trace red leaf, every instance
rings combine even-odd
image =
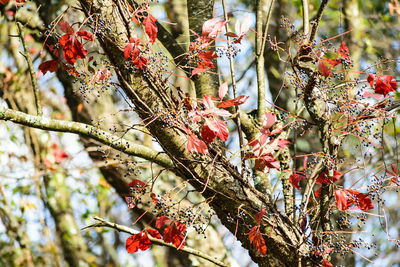
[[[268,129],[274,124],[275,124],[276,120],[276,114],[270,113],[272,112],[268,112],[264,114],[263,119],[263,124],[261,130],[262,134],[263,133]]]
[[[60,21],[59,24],[60,27],[63,32],[67,34],[74,34],[74,30],[73,29],[69,24],[68,22],[64,21]]]
[[[165,216],[161,216],[162,217],[158,217],[156,220],[156,228],[158,228],[158,229],[163,227],[167,222],[171,222],[172,220]]]
[[[236,33],[230,32],[228,32],[223,35],[230,37],[235,37],[235,38],[239,37]]]
[[[73,36],[68,34],[64,34],[60,39],[59,43],[63,48],[63,54],[64,58],[68,63],[72,64],[76,62],[77,58],[81,58],[82,59],[86,57],[88,52],[87,51],[81,43],[76,39],[74,40]]]
[[[335,196],[337,208],[341,210],[347,210],[351,204],[351,201],[349,201],[349,197],[347,191],[345,190],[335,190]]]
[[[366,211],[374,208],[372,202],[369,197],[365,194],[352,190],[348,189],[347,192],[348,192],[354,196],[355,196],[356,200],[353,203],[359,208],[364,211]]]
[[[192,72],[191,76],[193,76],[200,73],[207,71],[207,69],[203,68],[196,68],[192,70]]]
[[[353,190],[347,189],[341,189],[339,190],[335,190],[335,196],[337,204],[338,209],[342,210],[346,210],[353,204],[354,204],[359,208],[364,211],[368,210],[373,209],[373,205],[371,200],[370,199],[367,195]]]
[[[157,204],[159,200],[158,199],[154,193],[151,193],[151,198],[153,203],[156,204]]]
[[[87,31],[80,31],[76,32],[77,35],[81,37],[81,38],[89,41],[93,41],[94,39],[93,35]]]
[[[60,149],[56,143],[53,143],[53,154],[55,159],[55,163],[60,164],[58,163],[62,163],[65,160],[69,158],[69,155],[61,149]]]
[[[106,68],[99,70],[94,74],[92,81],[94,82],[105,81],[109,79],[111,75],[111,72]]]
[[[216,135],[206,124],[202,126],[201,131],[201,136],[204,140],[205,142],[209,144],[215,140]]]
[[[184,235],[183,235],[186,230],[186,225],[180,222],[174,221],[173,221],[164,229],[163,236],[163,240],[168,243],[172,243],[175,247],[179,248],[183,248],[185,244],[185,239]]]
[[[136,205],[136,201],[135,203],[134,198],[130,197],[125,197],[125,200],[128,205],[128,210],[131,209],[133,209]]]
[[[58,69],[58,61],[56,60],[50,60],[48,61],[42,62],[39,66],[38,71],[36,74],[36,78],[38,78],[44,75],[48,72],[56,72]]]
[[[161,237],[160,233],[156,230],[148,228],[147,230],[146,228],[146,232],[152,236],[154,238],[162,239],[161,238]]]
[[[394,91],[397,89],[397,83],[395,79],[393,79],[393,76],[389,75],[379,75],[381,76],[377,76],[376,80],[375,89],[375,93],[379,94],[383,94],[385,97],[389,92]]]
[[[228,108],[234,105],[240,105],[246,102],[249,97],[244,95],[242,95],[230,100],[225,101],[218,103],[217,107],[220,108]]]
[[[325,259],[323,259],[322,263],[322,267],[333,267],[332,263]]]
[[[322,62],[324,61],[320,61],[319,64],[318,70],[321,75],[325,77],[327,77],[332,76],[332,72],[330,68],[324,63]]]
[[[219,96],[220,100],[224,100],[223,99],[228,91],[228,84],[229,83],[225,82],[224,83],[220,85],[219,90]]]
[[[216,21],[216,18],[211,18],[213,19],[210,19],[205,22],[204,23],[202,27],[202,35],[208,38],[215,38],[219,36],[222,32],[223,31],[223,27],[229,22],[227,21]]]
[[[215,107],[213,102],[211,98],[207,96],[204,95],[203,98],[203,104],[205,107],[205,109],[202,113],[203,116],[211,115],[214,116],[228,117],[231,116],[231,112],[230,114],[228,111],[221,109]]]
[[[88,53],[88,52],[84,47],[82,43],[77,39],[75,39],[74,42],[74,47],[76,51],[75,54],[77,58],[81,58],[82,59],[86,57]]]
[[[372,97],[378,100],[380,100],[384,97],[381,95],[374,94],[370,92],[369,92],[365,92],[363,95],[363,97]]]
[[[250,230],[249,235],[250,242],[253,246],[260,254],[265,255],[267,250],[267,248],[264,240],[258,227],[259,226],[255,226]]]
[[[136,58],[137,59],[133,61],[133,63],[136,67],[140,69],[144,69],[146,67],[147,63],[147,59],[145,57],[139,56],[140,57]]]
[[[205,125],[209,126],[208,127],[217,137],[223,141],[226,141],[228,137],[229,133],[226,123],[216,118],[212,117],[210,118],[206,118],[205,121]]]
[[[369,83],[371,87],[373,87],[375,78],[376,78],[376,75],[372,74],[369,74],[367,78],[367,82]]]
[[[150,14],[148,14],[148,15],[143,21],[144,26],[145,24],[145,31],[147,35],[148,35],[150,39],[150,43],[153,44],[155,41],[157,37],[157,27],[155,22],[158,20],[155,18]]]
[[[305,176],[298,174],[293,174],[289,177],[289,181],[292,185],[294,187],[300,190],[301,189],[299,185],[299,183]]]
[[[321,187],[314,193],[315,197],[319,197],[321,195],[322,187]]]
[[[278,169],[279,170],[280,168],[279,161],[276,160],[271,153],[270,154],[264,155],[261,157],[255,160],[255,167],[257,170],[264,171],[265,167]]]
[[[137,188],[139,189],[142,189],[148,186],[148,185],[140,180],[136,179],[135,179],[127,185],[130,187]]]
[[[318,177],[316,183],[317,184],[331,184],[337,181],[343,174],[335,170],[332,177],[328,177],[328,170],[324,170],[326,171],[321,172]]]
[[[139,55],[140,51],[139,47],[140,41],[140,39],[131,37],[130,39],[130,43],[124,48],[124,55],[125,59],[127,59],[131,58],[132,60],[136,60],[136,59]]]
[[[266,208],[263,208],[257,215],[256,221],[258,225],[259,225],[262,219],[262,218],[266,211]]]
[[[66,34],[62,36],[59,40],[59,45],[63,47],[63,45],[64,47],[69,40],[70,42],[71,36],[70,34]]]
[[[188,136],[188,140],[186,150],[188,153],[193,151],[196,152],[204,154],[208,154],[208,150],[207,145],[194,134],[189,130],[187,130]]]
[[[323,58],[322,61],[333,66],[335,66],[339,64],[340,64],[340,60],[334,59]]]
[[[347,46],[345,44],[343,40],[339,48],[339,52],[343,58],[348,59],[350,59],[349,50]]]
[[[147,250],[151,245],[151,242],[147,235],[144,231],[143,231],[139,233],[131,236],[126,240],[126,249],[128,253],[134,253],[138,251],[139,249],[143,251]]]
[[[198,57],[200,62],[198,64],[198,68],[203,68],[207,67],[211,68],[215,68],[215,67],[212,62],[212,60],[218,57],[218,56],[215,51],[208,51],[204,52],[198,53]]]

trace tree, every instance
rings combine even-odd
[[[70,156],[49,132],[75,133],[79,135],[81,143],[102,174],[100,190],[87,184],[88,197],[95,197],[100,209],[94,223],[84,229],[111,227],[130,234],[125,243],[127,253],[147,250],[154,244],[169,247],[169,253],[184,267],[197,256],[204,264],[229,265],[224,253],[227,249],[217,232],[208,226],[215,216],[242,245],[258,266],[330,266],[342,263],[338,256],[374,246],[366,242],[353,240],[354,224],[364,224],[369,216],[377,215],[388,223],[387,216],[375,211],[383,207],[382,191],[398,188],[397,103],[393,96],[397,86],[394,70],[395,60],[382,59],[373,68],[359,69],[368,60],[361,57],[360,27],[354,22],[362,16],[351,17],[359,6],[355,1],[342,1],[345,31],[337,33],[337,24],[320,28],[328,12],[327,21],[334,16],[327,0],[298,3],[301,17],[288,18],[277,12],[288,3],[284,1],[259,0],[252,6],[255,17],[238,12],[223,2],[186,0],[184,9],[180,0],[165,3],[169,25],[156,10],[163,4],[130,1],[84,0],[75,2],[59,1],[55,4],[39,1],[1,1],[5,32],[9,32],[2,48],[13,62],[4,64],[2,94],[7,106],[0,109],[0,119],[24,126],[24,142],[28,145],[35,172],[36,197],[42,200],[54,223],[60,246],[53,243],[55,261],[61,263],[60,254],[69,266],[103,265],[107,262],[118,266],[117,254],[101,233],[96,239],[82,233],[75,218],[78,211],[66,181],[71,174],[65,162]],[[4,192],[1,213],[9,240],[18,242],[21,249],[8,257],[13,264],[21,253],[26,265],[40,264],[43,253],[29,248],[29,236],[16,230],[24,225],[12,211],[12,204]],[[110,185],[124,199],[140,227],[139,231],[106,220],[114,206],[107,199]],[[47,73],[54,73],[62,88],[68,108],[51,98],[50,85],[45,79]],[[241,67],[239,50],[247,45],[253,58],[246,69]],[[241,80],[247,75],[256,76],[255,93],[242,89]],[[216,242],[196,242],[196,235],[215,236]],[[103,258],[89,245],[89,240],[102,248]],[[22,58],[11,45],[19,39]],[[397,1],[390,1],[391,12],[397,12]],[[152,246],[156,261],[168,261],[157,256],[157,249]],[[388,233],[387,242],[397,242]],[[247,112],[243,104],[256,109]],[[37,43],[41,49],[31,51]],[[216,5],[221,14],[215,15]]]

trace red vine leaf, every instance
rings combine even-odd
[[[184,233],[186,230],[186,225],[180,222],[174,221],[173,221],[164,229],[163,236],[163,240],[168,243],[172,243],[176,247],[181,249],[183,248],[185,244],[185,240]]]
[[[339,52],[342,57],[347,60],[350,60],[350,57],[349,50],[345,43],[344,42],[343,40],[341,44],[339,47]]]
[[[300,190],[301,189],[299,183],[305,176],[298,174],[293,174],[289,177],[289,181],[292,185],[294,187]]]
[[[145,31],[147,35],[148,35],[150,39],[150,43],[153,44],[157,38],[157,32],[158,30],[155,22],[158,20],[155,18],[150,14],[148,14],[148,15],[143,21],[144,26],[145,24]]]
[[[148,186],[148,185],[140,180],[136,179],[135,179],[127,185],[130,187],[137,188],[139,189],[142,189]]]
[[[267,250],[267,248],[265,242],[265,241],[262,236],[258,226],[253,226],[255,227],[252,227],[249,233],[249,236],[250,242],[253,246],[260,254],[265,255]]]
[[[219,90],[219,97],[221,101],[222,101],[228,91],[228,84],[229,83],[225,82],[224,83],[220,85]]]
[[[324,170],[326,171],[321,172],[318,177],[316,181],[316,184],[327,184],[325,185],[331,184],[337,181],[343,174],[335,170],[332,177],[328,177],[328,170]]]
[[[325,259],[323,259],[322,264],[323,267],[333,267],[332,263]]]
[[[210,118],[205,118],[205,125],[208,126],[209,130],[213,132],[217,137],[223,141],[226,141],[228,137],[229,133],[228,127],[227,127],[226,123],[216,118],[212,117]]]
[[[191,76],[193,76],[200,73],[207,71],[207,69],[205,68],[196,68],[192,70],[192,72]]]
[[[160,216],[162,217],[158,217],[156,220],[156,228],[158,228],[158,229],[163,227],[164,225],[165,224],[172,221],[172,220],[165,216]]]
[[[353,190],[347,189],[338,189],[340,190],[335,190],[335,197],[338,209],[342,210],[346,210],[353,204],[355,205],[362,210],[365,211],[372,209],[373,209],[373,205],[371,200],[370,199],[367,195]]]
[[[145,231],[141,231],[140,233],[130,236],[126,241],[126,249],[128,253],[134,253],[138,251],[139,249],[143,251],[147,250],[151,245],[151,242],[146,232]]]
[[[41,76],[46,74],[48,72],[56,72],[58,69],[59,65],[57,60],[51,60],[43,62],[39,65],[38,71],[36,74],[36,78],[40,78]]]
[[[184,234],[186,230],[186,225],[183,223],[177,221],[173,221],[167,217],[166,216],[162,216],[157,218],[156,223],[156,228],[161,228],[165,225],[167,225],[163,233],[163,239],[165,242],[174,244],[177,248],[183,248],[185,243],[185,239]]]
[[[68,22],[63,21],[59,22],[61,30],[66,33],[59,39],[59,44],[63,49],[63,54],[64,58],[67,62],[71,64],[75,63],[78,58],[82,59],[87,56],[88,52],[83,45],[77,38],[78,37],[85,40],[93,41],[94,39],[91,33],[85,31],[81,31],[75,32],[73,28],[69,24]]]
[[[240,105],[246,102],[249,97],[245,95],[241,95],[233,99],[221,102],[217,104],[217,107],[220,108],[228,108],[235,105]]]
[[[158,199],[154,193],[151,193],[151,198],[153,203],[156,204],[157,204],[159,200]]]
[[[188,129],[187,128],[188,140],[186,150],[188,153],[193,151],[196,152],[204,154],[206,154],[208,153],[208,149],[206,144],[201,140],[193,133]]]
[[[262,218],[266,211],[266,208],[263,208],[257,215],[256,221],[258,225],[259,225],[262,219]]]
[[[318,70],[321,75],[325,77],[327,77],[332,76],[332,72],[330,68],[322,61],[319,62]]]
[[[210,144],[215,139],[216,135],[206,124],[202,126],[201,131],[201,136],[204,140],[206,143]]]
[[[65,160],[69,158],[69,156],[66,152],[59,148],[57,144],[55,143],[54,142],[52,146],[53,148],[53,154],[55,159],[55,163],[60,164],[58,163],[62,163]]]
[[[147,230],[146,228],[146,232],[152,236],[154,238],[161,239],[161,237],[160,233],[156,230],[148,228]]]
[[[204,22],[203,26],[202,27],[202,34],[204,37],[211,38],[215,38],[219,36],[222,32],[223,31],[223,27],[229,22],[227,21],[216,21],[216,18],[212,18]]]

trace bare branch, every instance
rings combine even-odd
[[[318,29],[319,23],[322,17],[323,12],[326,6],[327,6],[328,0],[323,0],[320,6],[315,20],[313,24],[312,29],[309,40],[311,42],[313,42]]]
[[[235,109],[235,113],[237,113],[237,115],[235,119],[238,129],[239,143],[240,148],[241,160],[242,174],[244,174],[246,165],[245,167],[244,157],[245,157],[243,148],[244,146],[243,131],[242,133],[239,108],[236,104]],[[227,43],[229,51],[229,55],[230,69],[232,85],[233,93],[233,97],[236,98],[237,96],[236,79],[236,75],[234,66],[233,57],[232,53],[233,53],[231,45],[231,41],[229,36],[227,36]],[[227,22],[229,19],[227,14],[225,0],[222,0],[222,3],[224,15],[224,18]],[[228,24],[226,24],[225,27],[226,32],[229,32]]]

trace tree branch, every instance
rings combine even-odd
[[[25,36],[22,24],[18,21],[17,24],[19,30],[19,34],[24,50],[23,54],[21,51],[22,56],[23,55],[27,62],[33,88],[34,91],[35,101],[37,111],[37,115],[40,116],[42,115],[42,110],[40,102],[39,88],[37,82],[35,73],[31,57],[30,57],[28,49],[26,43]]]
[[[131,228],[121,225],[107,221],[106,220],[96,216],[95,215],[94,219],[100,222],[95,224],[87,226],[81,229],[82,230],[93,227],[107,227],[111,228],[133,235],[138,234],[140,231],[135,230]],[[191,254],[209,261],[219,266],[225,267],[227,265],[219,260],[209,255],[202,252],[186,246],[180,249],[180,250],[186,253]],[[167,243],[165,242],[161,239],[154,238],[150,236],[149,237],[150,241],[154,244],[167,247],[176,248],[172,243]]]
[[[75,133],[90,137],[102,143],[127,154],[145,159],[156,163],[168,169],[175,169],[175,166],[168,156],[160,152],[153,150],[142,145],[136,144],[97,128],[90,125],[77,122],[51,119],[38,116],[29,115],[25,113],[2,107],[0,110],[0,120],[11,121],[26,126],[46,130]]]
[[[317,32],[318,26],[320,21],[322,17],[323,11],[327,5],[328,1],[329,0],[323,0],[320,6],[315,20],[312,27],[311,34],[309,40],[311,42],[313,42],[316,34]]]
[[[267,1],[263,0],[257,0],[256,26],[256,30],[258,34],[255,35],[256,41],[256,65],[258,97],[258,101],[257,120],[261,122],[266,111],[265,94],[266,87],[265,82],[264,56],[265,46],[272,10],[275,0],[271,0]],[[269,2],[269,6],[267,18],[265,26],[263,22],[264,21],[264,16],[263,7],[268,4],[266,3]]]
[[[303,18],[303,34],[306,35],[309,33],[309,19],[308,4],[308,0],[302,0]]]

